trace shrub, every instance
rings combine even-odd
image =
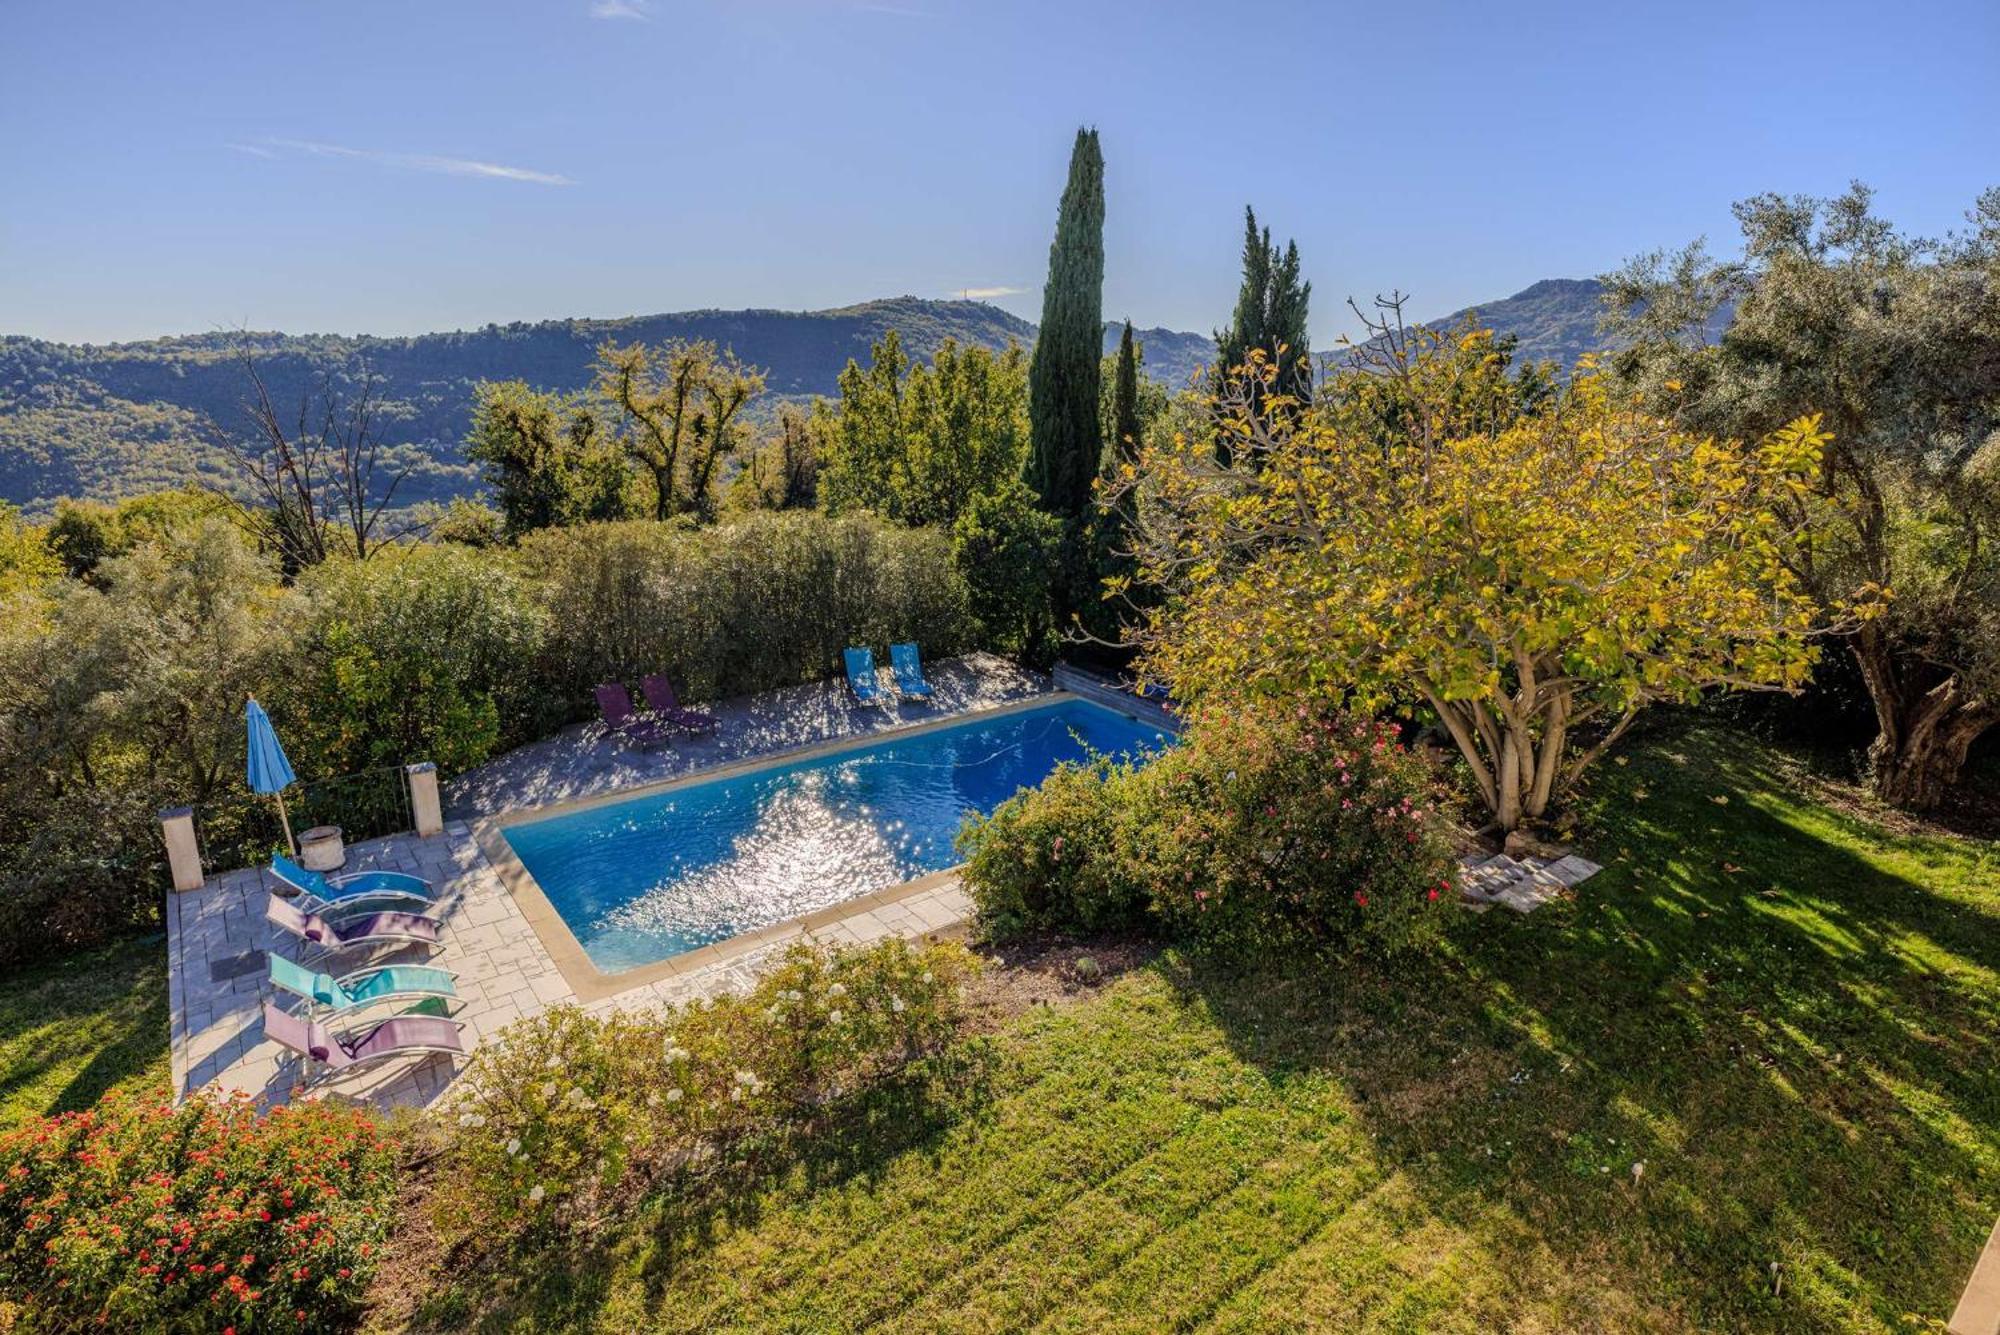
[[[320,774],[342,774],[378,766],[431,760],[449,774],[480,763],[498,748],[536,737],[550,720],[539,713],[532,673],[543,629],[538,613],[508,565],[479,552],[452,545],[383,549],[364,562],[337,559],[308,572],[289,606],[285,656],[271,712],[294,755],[312,757]]]
[[[1150,875],[1153,908],[1169,931],[1242,952],[1282,942],[1387,954],[1433,941],[1452,902],[1453,859],[1437,775],[1427,757],[1401,745],[1393,726],[1307,705],[1270,701],[1205,709],[1180,746],[1143,774],[1153,802],[1135,839]]]
[[[843,647],[917,638],[933,656],[956,652],[968,642],[964,585],[954,572],[947,539],[937,532],[897,528],[864,516],[834,519],[812,512],[754,513],[707,529],[640,520],[537,532],[522,542],[521,559],[550,623],[545,672],[552,695],[583,704],[595,684],[667,670],[692,698],[713,698],[821,679],[837,672]]]
[[[988,925],[1002,936],[1028,931],[1089,932],[1135,927],[1144,922],[1149,898],[1145,875],[1129,858],[1126,835],[1133,826],[1130,809],[1143,782],[1130,766],[1105,759],[1089,764],[1060,765],[1036,790],[1026,791],[1001,804],[989,817],[971,814],[959,836],[959,846],[967,855],[965,875]]]
[[[1107,763],[1061,769],[1038,789],[1025,791],[964,830],[965,883],[993,931],[1100,929],[1142,920],[1171,936],[1243,955],[1270,948],[1390,953],[1431,943],[1452,903],[1453,862],[1436,774],[1425,757],[1402,746],[1390,725],[1356,719],[1315,705],[1265,700],[1247,704],[1212,705],[1196,716],[1180,744],[1142,767]]]
[[[9,964],[53,955],[157,925],[167,877],[155,803],[143,792],[86,789],[50,799],[33,800],[25,809],[0,818],[0,963]]]
[[[17,1303],[30,1326],[177,1329],[296,1330],[309,1315],[317,1326],[349,1314],[358,1303],[388,1229],[395,1187],[393,1147],[367,1112],[314,1102],[260,1112],[245,1098],[197,1096],[176,1109],[161,1090],[138,1096],[113,1091],[94,1109],[31,1121],[0,1134],[0,1291]]]
[[[700,1166],[757,1133],[809,1125],[846,1099],[942,1049],[959,1027],[959,987],[975,967],[972,955],[952,943],[913,950],[905,941],[846,952],[797,945],[747,993],[645,1014],[594,1015],[560,1006],[512,1026],[473,1056],[451,1105],[438,1114],[447,1144],[438,1200],[439,1222],[448,1235],[463,1238],[519,1231],[567,1231],[589,1224],[620,1208],[670,1170]]]

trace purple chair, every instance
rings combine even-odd
[[[265,1036],[325,1069],[322,1074],[333,1075],[373,1061],[407,1055],[442,1053],[466,1055],[458,1022],[435,1016],[407,1015],[385,1020],[357,1038],[345,1039],[268,1001],[263,1004],[263,1026]]]
[[[595,687],[595,695],[603,721],[609,730],[643,746],[670,741],[670,734],[663,723],[643,718],[636,713],[628,690],[623,684],[607,683]]]
[[[405,912],[378,912],[331,923],[318,915],[307,913],[274,892],[267,903],[267,920],[281,930],[322,951],[329,952],[355,946],[390,943],[439,945],[439,923],[433,919]]]
[[[652,714],[676,726],[695,732],[711,732],[717,728],[718,722],[712,715],[684,708],[681,704],[670,678],[664,674],[652,674],[642,680],[642,693]]]

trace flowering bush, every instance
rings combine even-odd
[[[746,1136],[788,1123],[804,1123],[845,1097],[942,1048],[958,1029],[960,987],[975,967],[973,956],[956,943],[914,949],[900,939],[849,952],[797,945],[744,996],[727,996],[651,1013],[599,1016],[562,1006],[515,1025],[475,1053],[450,1105],[439,1114],[447,1144],[438,1200],[441,1227],[453,1237],[507,1230],[577,1228],[619,1207],[666,1172],[714,1157]]]
[[[1181,745],[1144,773],[1152,800],[1141,838],[1155,913],[1175,932],[1242,951],[1280,942],[1388,953],[1431,942],[1455,900],[1452,857],[1437,776],[1426,757],[1401,745],[1393,726],[1307,705],[1266,702],[1205,709]]]
[[[115,1329],[294,1330],[339,1319],[354,1310],[387,1232],[395,1186],[395,1149],[368,1112],[316,1102],[259,1111],[246,1097],[195,1096],[176,1109],[162,1090],[138,1096],[113,1091],[92,1110],[33,1120],[0,1134],[0,1293],[22,1304],[31,1320],[56,1327],[91,1325]]]
[[[1432,941],[1453,898],[1452,861],[1436,776],[1428,760],[1400,744],[1392,727],[1313,705],[1265,700],[1205,707],[1183,735],[1183,743],[1143,767],[1099,765],[1061,770],[1040,788],[1020,794],[963,833],[967,886],[992,929],[1109,927],[1138,907],[1167,933],[1244,954],[1268,946],[1393,952]]]
[[[1133,927],[1143,922],[1148,903],[1147,886],[1134,872],[1124,842],[1134,823],[1128,808],[1140,787],[1131,765],[1101,759],[1089,764],[1060,766],[1034,791],[1003,803],[988,817],[970,814],[958,842],[967,859],[965,880],[973,886],[985,920],[1001,936],[1027,930],[1098,931]]]

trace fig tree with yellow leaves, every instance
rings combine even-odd
[[[1184,701],[1253,691],[1338,698],[1361,709],[1408,707],[1433,713],[1456,745],[1495,828],[1508,831],[1536,820],[1650,703],[1693,700],[1710,691],[1800,688],[1813,666],[1815,607],[1780,558],[1785,535],[1776,504],[1814,473],[1826,440],[1814,419],[1800,419],[1753,446],[1688,434],[1638,410],[1589,372],[1513,412],[1462,413],[1466,375],[1504,375],[1504,360],[1434,336],[1410,338],[1387,367],[1355,368],[1365,394],[1334,393],[1289,416],[1262,416],[1241,393],[1216,407],[1233,448],[1225,466],[1208,439],[1154,443],[1123,475],[1140,500],[1136,576],[1164,596],[1134,630],[1143,669]],[[1404,413],[1351,412],[1354,402],[1378,399],[1385,388],[1406,397]]]

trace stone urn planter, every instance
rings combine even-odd
[[[342,832],[339,826],[321,826],[308,829],[298,836],[300,862],[309,870],[324,872],[340,870],[345,864],[345,851]]]

